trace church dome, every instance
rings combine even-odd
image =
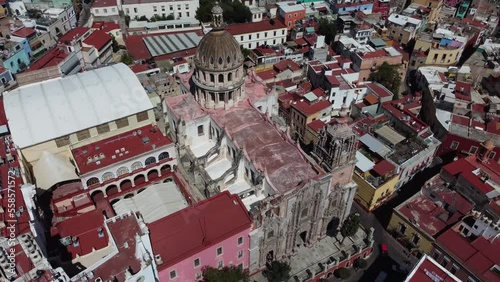
[[[194,61],[197,68],[207,71],[224,71],[236,68],[242,65],[244,60],[240,47],[240,46],[234,37],[229,33],[223,29],[214,29],[204,36],[199,43],[197,51],[195,55]]]

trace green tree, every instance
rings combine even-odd
[[[112,36],[112,49],[115,54],[119,49],[119,45],[114,36]]]
[[[360,223],[360,219],[358,214],[350,214],[344,221],[340,230],[340,232],[343,237],[341,244],[344,242],[345,238],[355,235],[359,228]]]
[[[249,49],[243,48],[241,45],[240,48],[244,58],[247,58],[250,54],[251,51]]]
[[[368,264],[366,260],[361,258],[358,258],[356,261],[355,259],[354,266],[359,268],[364,269],[366,268]]]
[[[127,53],[123,53],[121,57],[121,62],[127,65],[132,65],[134,62],[133,58]]]
[[[239,267],[231,266],[227,266],[220,269],[209,267],[204,267],[202,271],[205,282],[249,282],[249,275],[248,270],[244,270]]]
[[[347,279],[351,276],[351,273],[349,269],[345,268],[339,268],[334,271],[334,275],[342,280]]]
[[[226,23],[241,23],[250,22],[252,18],[252,15],[249,8],[239,1],[223,0],[218,2],[222,8],[224,12],[224,19]],[[199,20],[203,22],[212,22],[212,17],[211,10],[215,4],[216,0],[199,0],[199,8],[197,9],[195,17]]]
[[[399,65],[390,65],[385,61],[377,70],[369,75],[369,80],[380,83],[384,86],[394,94],[393,99],[395,100],[399,98],[399,89],[401,82],[401,76],[399,72]]]
[[[290,274],[291,268],[288,262],[274,261],[272,261],[267,267],[264,274],[268,281],[271,282],[281,282],[288,281],[290,278]]]
[[[324,18],[320,20],[318,29],[318,33],[325,36],[325,43],[329,45],[334,42],[335,38],[337,34],[337,26],[335,22],[334,21],[330,21]]]
[[[166,18],[166,20],[175,20],[175,18],[173,14],[169,14]]]
[[[148,21],[148,18],[147,17],[143,15],[143,16],[140,17],[136,20],[139,21]]]

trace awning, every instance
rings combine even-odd
[[[47,151],[43,151],[40,158],[37,163],[33,166],[33,171],[36,181],[37,187],[46,190],[59,183],[71,180],[75,180],[79,179],[75,171],[75,167],[70,163],[69,159],[65,160],[62,156],[55,155]]]
[[[315,9],[319,12],[326,12],[329,10],[325,7],[320,7]]]

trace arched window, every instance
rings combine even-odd
[[[143,166],[141,162],[134,162],[131,166],[132,171],[134,171],[142,168]]]
[[[210,57],[210,64],[214,64],[214,58],[212,57]]]
[[[107,172],[103,174],[102,178],[102,182],[105,182],[106,181],[114,178],[114,174],[111,172]]]
[[[129,173],[129,171],[127,167],[120,167],[120,169],[119,167],[116,173],[118,177],[119,176]]]
[[[215,83],[215,78],[214,74],[210,74],[210,82]]]
[[[97,177],[93,177],[89,179],[88,179],[86,183],[88,187],[99,183],[99,179]]]
[[[218,79],[219,83],[223,83],[224,82],[224,78],[223,74],[219,74],[219,75]]]
[[[219,59],[219,64],[223,64],[223,60],[221,56]]]
[[[227,63],[229,64],[231,60],[230,56],[228,56],[227,59]]]
[[[230,73],[232,72],[228,73],[228,81],[232,81],[232,73]]]
[[[169,157],[169,153],[167,152],[162,152],[158,157],[158,159],[159,161],[164,159],[168,159]]]
[[[156,163],[156,159],[153,157],[148,157],[145,162],[145,165],[148,166],[148,165]]]
[[[239,77],[239,69],[236,69],[236,74],[235,72],[236,77]]]

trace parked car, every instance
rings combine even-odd
[[[388,249],[386,244],[380,244],[380,251],[381,255],[385,255],[384,256],[388,255]]]

